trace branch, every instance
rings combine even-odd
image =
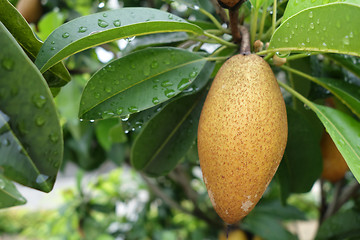
[[[339,210],[348,200],[357,194],[357,193],[360,189],[360,185],[356,180],[353,184],[344,189],[340,197],[339,196],[338,204],[337,204],[335,209],[334,210],[335,212]]]
[[[241,40],[241,44],[240,53],[246,55],[250,54],[251,53],[250,46],[250,37],[248,29],[244,26],[240,26],[239,28],[241,33],[242,38]]]
[[[339,198],[342,192],[343,185],[343,181],[338,181],[335,185],[335,189],[334,191],[333,198],[332,202],[331,202],[326,210],[322,220],[323,221],[330,217],[331,216],[336,212],[336,208],[338,204]]]
[[[234,9],[229,9],[230,25],[231,32],[233,37],[233,41],[236,43],[240,43],[242,37],[239,30],[239,8],[232,8]]]
[[[225,11],[219,4],[217,0],[211,0],[212,3],[218,16],[219,16],[223,23],[228,23],[229,21],[228,17]]]

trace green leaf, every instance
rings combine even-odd
[[[323,222],[319,229],[315,239],[318,240],[326,240],[333,239],[331,240],[350,239],[360,239],[360,213],[356,211],[352,210],[347,211],[338,213],[330,218]]]
[[[325,4],[333,3],[337,2],[358,4],[359,6],[359,1],[357,0],[319,0],[303,1],[300,3],[299,4],[299,0],[289,0],[286,7],[282,20],[283,22],[288,19],[288,18],[305,9],[322,5],[327,5]]]
[[[288,122],[288,140],[284,156],[277,173],[279,175],[282,191],[292,193],[302,193],[310,191],[314,183],[321,174],[322,168],[322,161],[320,147],[320,138],[314,135],[313,127],[301,113],[290,108],[287,108]]]
[[[360,32],[354,27],[360,25],[360,6],[344,3],[333,3],[326,5],[310,8],[300,12],[284,21],[278,29],[276,30],[271,39],[269,49],[270,51],[286,53],[293,51],[311,52],[312,51],[332,53],[339,53],[360,56],[360,41],[356,41],[359,37]]]
[[[53,31],[64,23],[66,18],[65,17],[63,13],[58,11],[53,10],[53,11],[46,14],[41,18],[37,26],[39,30],[37,34],[37,35],[40,39],[45,40],[51,33]]]
[[[195,140],[197,133],[197,127],[204,98],[203,92],[192,95],[183,97],[166,105],[162,110],[143,126],[143,130],[139,134],[135,140],[131,152],[131,163],[137,170],[141,170],[151,176],[158,176],[163,175],[172,170],[185,155],[192,145]]]
[[[150,108],[175,96],[191,84],[205,64],[206,59],[197,54],[185,50],[173,48],[148,48],[143,50],[133,53],[109,63],[96,73],[89,81],[86,86],[82,95],[79,113],[79,117],[85,119],[96,119],[107,118],[115,116],[126,116],[130,114]]]
[[[108,42],[118,39],[163,32],[179,32],[183,31],[198,34],[202,34],[203,30],[197,26],[186,21],[172,14],[152,8],[122,8],[93,14],[75,19],[63,25],[55,30],[45,41],[37,57],[35,62],[42,73],[56,63],[69,56],[85,49]]]
[[[4,47],[0,53],[0,135],[1,146],[0,149],[0,164],[3,170],[3,174],[9,179],[16,181],[24,185],[48,192],[52,189],[62,158],[63,151],[62,132],[56,110],[51,93],[40,73],[33,63],[29,59],[2,23],[0,23],[0,45]]]
[[[360,117],[360,87],[351,83],[337,79],[325,78],[316,78],[318,81],[319,85],[320,85],[327,89],[332,93],[347,106],[348,106],[350,110],[359,117]]]
[[[354,74],[358,77],[360,77],[360,60],[358,57],[346,55],[334,54],[327,54],[326,57],[330,58]]]
[[[323,124],[340,152],[346,161],[351,171],[354,175],[356,179],[360,182],[360,122],[356,120],[348,115],[335,109],[316,104],[308,100],[287,85],[278,81],[280,85],[303,102],[311,109],[315,112]]]
[[[114,142],[122,142],[126,141],[126,137],[122,128],[122,126],[118,119],[112,118],[114,119],[107,119],[100,121],[96,122],[95,127],[95,131],[98,141],[103,148],[108,151],[112,148],[111,147]]]
[[[32,30],[20,13],[16,9],[11,3],[6,0],[0,0],[0,20],[11,33],[31,59],[34,60],[40,49],[42,45],[42,42],[36,38]],[[44,76],[48,83],[50,87],[60,87],[64,85],[71,80],[70,74],[66,69],[62,62],[60,62],[49,70],[50,71],[45,72]]]
[[[22,196],[17,190],[14,184],[3,176],[4,175],[0,174],[0,209],[19,205],[22,205],[26,203],[26,201]]]

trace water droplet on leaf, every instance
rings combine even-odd
[[[314,12],[310,11],[308,16],[310,17],[308,18],[313,18],[313,13]]]
[[[171,89],[168,89],[164,91],[165,96],[169,98],[174,97],[176,95],[175,91]]]
[[[154,69],[158,67],[158,62],[157,61],[153,61],[151,64],[151,68],[153,68]]]
[[[110,118],[114,116],[114,113],[110,111],[104,111],[101,116],[102,116],[103,120],[104,119]]]
[[[49,139],[54,143],[56,143],[59,139],[59,135],[56,133],[52,133],[49,135]]]
[[[344,45],[349,45],[350,43],[350,41],[349,36],[345,36],[342,40],[342,41]]]
[[[39,117],[36,117],[35,121],[36,125],[40,127],[44,125],[46,121],[46,118],[42,116],[37,116]]]
[[[32,102],[34,103],[37,108],[42,108],[45,104],[47,100],[46,100],[45,96],[44,96],[40,94],[34,94],[32,98]]]
[[[42,184],[46,182],[46,180],[50,177],[48,176],[43,174],[39,174],[36,179],[36,183],[38,184]]]
[[[15,64],[13,60],[9,58],[6,58],[6,57],[2,59],[2,66],[5,70],[10,71],[12,71],[14,67]]]
[[[104,21],[106,20],[98,19],[98,26],[99,26],[103,28],[105,28],[109,25],[108,22]]]
[[[124,108],[120,107],[116,110],[116,114],[119,115],[121,115],[123,111],[123,109]]]
[[[156,105],[157,103],[158,105],[160,101],[159,100],[157,97],[155,97],[152,99],[152,103]]]
[[[128,108],[128,111],[132,113],[135,113],[139,111],[137,107],[136,106],[132,106]]]
[[[190,79],[186,78],[183,78],[179,83],[177,87],[179,91],[180,90],[181,91],[188,87],[191,83]]]
[[[161,85],[161,86],[167,88],[165,87],[169,87],[173,85],[173,83],[168,80],[166,80],[162,82]]]
[[[80,27],[79,27],[78,31],[79,33],[83,33],[87,31],[87,27],[82,26]]]
[[[115,20],[114,22],[113,20],[113,25],[116,27],[120,27],[121,25],[121,21],[119,20]]]
[[[67,38],[71,35],[67,32],[66,32],[62,34],[62,35],[63,38]]]

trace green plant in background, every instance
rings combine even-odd
[[[283,159],[273,181],[260,202],[248,216],[235,227],[247,231],[248,237],[258,235],[265,239],[297,239],[296,235],[285,228],[283,222],[317,217],[320,224],[316,239],[358,239],[360,235],[359,224],[360,134],[360,97],[359,40],[360,6],[357,0],[335,1],[247,1],[239,8],[224,9],[215,1],[202,0],[152,1],[49,1],[43,4],[43,15],[39,22],[29,25],[14,6],[17,1],[0,0],[0,42],[3,47],[0,53],[0,209],[23,204],[27,201],[16,189],[14,182],[45,192],[52,191],[58,171],[71,161],[85,170],[94,170],[106,161],[112,161],[120,168],[96,179],[94,184],[84,185],[79,175],[77,188],[64,193],[65,204],[58,214],[51,210],[40,230],[34,233],[28,225],[5,227],[0,231],[20,233],[33,238],[74,239],[215,239],[224,226],[212,208],[200,175],[196,144],[198,119],[210,84],[223,62],[243,48],[249,33],[251,51],[261,56],[270,64],[281,87],[286,104],[289,130],[287,145]],[[351,170],[344,178],[334,184],[321,179],[321,204],[317,208],[300,200],[298,193],[307,193],[321,176],[322,164],[320,141],[325,128]],[[147,197],[138,202],[135,217],[123,216],[118,209],[140,196],[142,191]],[[122,180],[129,170],[137,188],[128,192],[123,189],[128,183]],[[100,51],[109,55],[109,61],[100,61]]]

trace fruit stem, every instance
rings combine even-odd
[[[251,53],[250,44],[250,35],[248,29],[244,26],[243,25],[239,27],[241,34],[242,38],[241,40],[241,44],[240,53],[244,55],[247,55]]]
[[[277,13],[277,0],[274,0],[273,7],[273,11],[272,26],[272,35],[274,34],[277,23],[276,21],[277,15],[276,17]]]
[[[237,8],[233,8],[229,9],[230,27],[233,38],[233,41],[236,43],[240,43],[242,38],[239,28],[238,23],[239,25],[239,7],[235,7]]]
[[[219,30],[223,30],[223,28],[221,24],[212,14],[208,12],[204,9],[203,8],[199,8],[199,11],[210,19],[215,25]]]

